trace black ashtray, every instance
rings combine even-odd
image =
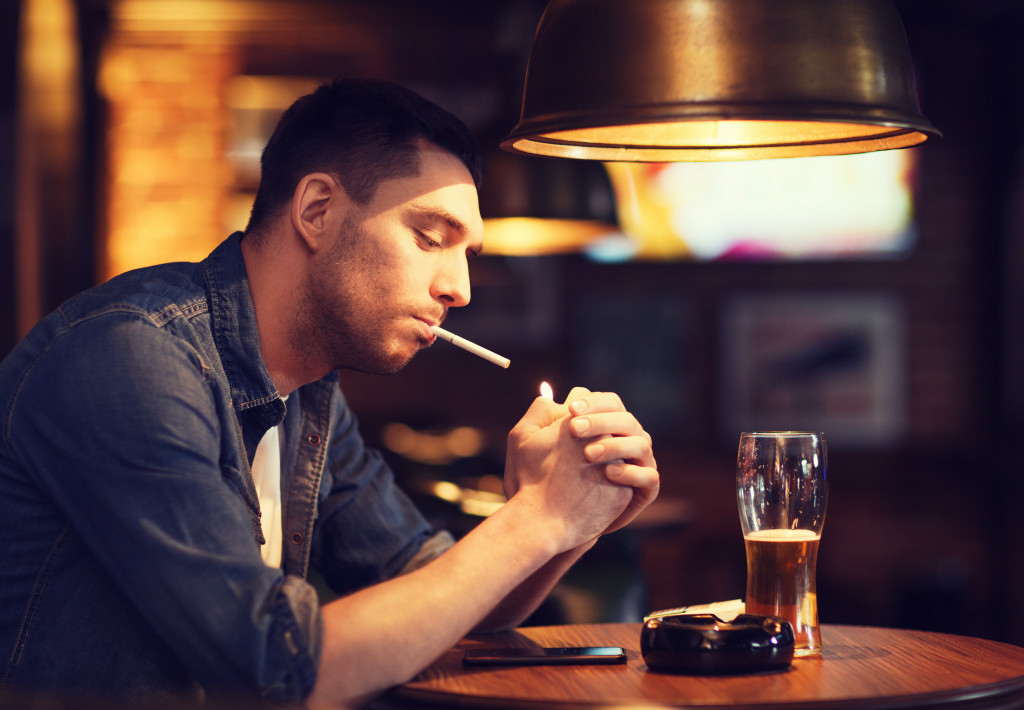
[[[657,671],[697,675],[739,674],[783,669],[789,666],[793,659],[795,644],[794,631],[789,621],[779,617],[742,614],[727,623],[713,614],[690,614],[650,618],[644,623],[641,634],[641,653],[648,668]]]

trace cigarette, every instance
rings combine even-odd
[[[510,360],[459,336],[453,334],[437,326],[432,326],[431,329],[435,336],[484,359],[503,368],[508,368],[510,364]]]

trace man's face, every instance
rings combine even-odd
[[[475,186],[467,169],[457,158],[430,144],[421,142],[420,176],[382,181],[369,204],[351,209],[333,238],[314,258],[295,337],[310,339],[298,346],[314,349],[333,364],[333,369],[351,369],[388,375],[404,367],[419,350],[435,340],[429,327],[443,322],[448,308],[466,305],[471,299],[467,258],[480,250],[483,229]]]

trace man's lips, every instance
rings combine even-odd
[[[436,325],[440,325],[441,320],[418,317],[417,315],[416,319],[420,324],[423,337],[427,342],[428,344],[432,344],[436,339],[436,335],[432,332],[432,327]]]

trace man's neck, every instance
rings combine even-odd
[[[280,245],[285,241],[269,234],[264,236],[258,248],[253,245],[252,240],[242,238],[241,247],[255,312],[261,353],[266,368],[279,394],[286,396],[298,387],[321,378],[330,371],[329,366],[319,366],[308,357],[298,353],[294,347],[292,329],[294,325],[301,280],[304,273],[301,259]]]

